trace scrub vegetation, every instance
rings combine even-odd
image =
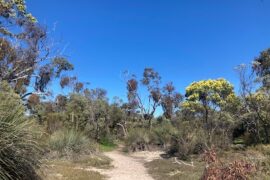
[[[21,179],[49,179],[93,179],[97,180],[107,178],[102,172],[94,169],[102,169],[106,172],[113,168],[123,167],[121,162],[116,162],[119,167],[112,166],[114,155],[126,160],[134,161],[136,166],[143,168],[134,158],[129,157],[133,152],[150,151],[162,151],[163,153],[159,158],[145,163],[145,167],[154,179],[200,179],[204,180],[217,179],[239,180],[252,179],[270,179],[270,49],[263,50],[249,65],[239,65],[237,69],[240,82],[240,93],[236,93],[233,84],[223,78],[215,79],[209,79],[193,82],[186,88],[184,94],[179,93],[172,82],[163,82],[160,74],[152,68],[145,68],[142,75],[123,74],[126,85],[126,101],[116,97],[112,100],[108,98],[107,91],[101,88],[92,88],[86,83],[81,82],[79,77],[69,75],[74,68],[67,58],[55,53],[57,48],[50,45],[50,38],[46,30],[27,10],[23,0],[0,0],[0,179],[6,180]],[[59,86],[63,89],[65,93],[51,96],[51,83],[60,82]],[[109,154],[113,159],[104,156],[112,151],[117,152]],[[162,109],[162,113],[158,116],[158,109]]]

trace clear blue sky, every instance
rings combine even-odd
[[[249,63],[261,50],[270,47],[270,0],[161,0],[32,0],[27,0],[28,9],[37,17],[40,23],[47,25],[51,31],[56,23],[56,32],[52,34],[65,50],[64,54],[68,56],[77,69],[73,72],[83,81],[91,81],[91,87],[101,87],[108,90],[109,97],[117,96],[126,97],[125,85],[120,77],[120,73],[125,70],[140,75],[145,67],[152,67],[158,71],[163,78],[163,82],[173,81],[179,91],[183,93],[186,86],[192,82],[203,79],[224,77],[236,85],[239,81],[234,70],[235,66],[242,63]]]

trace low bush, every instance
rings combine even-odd
[[[186,123],[182,123],[181,129],[178,130],[176,134],[172,136],[171,144],[170,145],[167,152],[169,155],[176,156],[182,160],[188,160],[190,155],[193,154],[198,154],[202,153],[205,148],[207,144],[207,141],[205,132],[203,129],[197,128],[195,131],[194,128],[189,122],[184,122]]]
[[[235,160],[234,162],[226,164],[217,158],[217,155],[214,149],[210,149],[210,150],[204,152],[203,159],[206,163],[206,167],[203,175],[200,180],[219,179],[230,179],[234,180],[235,179],[240,180],[244,180],[248,179],[249,176],[256,171],[255,165],[250,163],[243,160]]]
[[[91,142],[91,140],[81,132],[71,129],[63,129],[65,130],[61,130],[57,131],[51,135],[49,142],[49,146],[52,151],[56,151],[57,152],[62,156],[70,156],[76,154],[88,154],[94,151],[95,151],[96,145],[95,143]]]
[[[152,148],[160,148],[165,149],[170,145],[172,137],[177,133],[177,131],[169,121],[163,121],[163,122],[155,124],[153,126],[151,130],[145,127],[137,127],[130,130],[126,139],[125,142],[127,149],[133,151],[140,151],[149,150]]]
[[[132,152],[139,151],[149,150],[150,140],[150,134],[149,129],[139,128],[135,128],[131,130],[130,131],[125,141],[126,149],[127,147],[128,151],[134,151]]]
[[[109,137],[110,136],[105,136],[104,138],[103,136],[99,142],[99,150],[105,152],[111,151],[115,149],[117,146],[117,144],[116,144],[114,139],[113,136]]]
[[[176,133],[177,135],[177,129],[173,127],[173,125],[168,121],[162,121],[162,122],[154,126],[150,135],[150,138],[151,144],[158,146],[165,149],[170,145],[172,138]]]
[[[115,146],[115,138],[111,135],[112,136],[107,135],[103,137],[102,136],[99,142],[101,144],[105,146]]]

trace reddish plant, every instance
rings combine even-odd
[[[203,160],[207,163],[203,176],[202,175],[201,180],[247,180],[249,175],[253,173],[255,171],[255,167],[253,164],[246,162],[242,160],[237,160],[232,163],[226,164],[218,160],[217,155],[214,149],[211,149],[207,151],[206,150],[203,156]]]

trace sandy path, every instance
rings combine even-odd
[[[112,162],[113,168],[112,168],[108,170],[101,170],[95,169],[95,170],[108,177],[109,180],[155,180],[147,173],[147,169],[144,166],[144,162],[146,162],[150,160],[151,159],[155,159],[159,158],[159,153],[146,153],[148,154],[142,153],[143,154],[137,153],[132,155],[128,155],[123,153],[119,150],[117,150],[110,152],[106,152],[105,155],[112,159]]]
[[[153,180],[153,178],[147,173],[147,169],[144,166],[142,161],[133,157],[125,155],[118,151],[112,151],[114,152],[109,152],[104,154],[113,160],[112,164],[114,167],[112,170],[105,174],[109,177],[110,180]]]

